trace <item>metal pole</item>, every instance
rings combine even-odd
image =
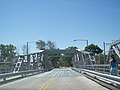
[[[88,40],[86,40],[87,42],[87,47],[88,45]]]
[[[27,55],[28,53],[28,41],[27,43]]]
[[[106,50],[105,52],[105,42],[103,42],[104,52],[104,65],[105,63],[106,58],[105,54]]]

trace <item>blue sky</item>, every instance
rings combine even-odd
[[[116,40],[120,39],[120,0],[0,0],[0,43],[7,44],[12,44],[16,46],[21,50],[21,46],[31,41],[41,40],[45,41],[49,40],[55,42],[57,48],[66,48],[69,46],[76,46],[82,49],[86,46],[86,42],[84,41],[78,41],[75,42],[72,40],[77,39],[85,39],[89,40],[89,44],[94,43],[92,44],[96,44],[99,46],[103,49],[103,42],[111,42],[112,40]],[[35,46],[35,44],[31,43],[29,43],[30,47],[30,51],[32,52],[36,51]]]

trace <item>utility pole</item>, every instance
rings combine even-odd
[[[27,55],[28,53],[28,43],[30,42],[27,42]]]
[[[86,40],[87,44],[88,47],[88,40]]]
[[[105,51],[106,53],[105,48],[105,42],[103,42],[104,54],[104,65],[106,61],[106,58]]]

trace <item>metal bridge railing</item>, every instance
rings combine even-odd
[[[93,65],[82,65],[80,66],[81,68],[94,71],[106,74],[110,74],[110,65],[108,64],[95,64]],[[120,63],[118,66],[119,68],[118,69],[120,69]],[[119,71],[120,71],[120,70],[119,70]]]
[[[80,69],[82,70],[80,71],[86,75],[91,78],[92,76],[92,79],[103,85],[113,90],[120,90],[120,77],[116,76],[114,76],[110,75],[97,72],[89,70],[84,69]],[[98,82],[98,81],[99,81],[100,82]]]
[[[17,78],[15,79],[22,77],[30,76],[31,75],[38,74],[44,72],[44,70],[29,70],[27,71],[21,71],[16,73],[12,73],[0,74],[0,84],[4,82],[8,82],[7,81]]]
[[[96,64],[94,65],[82,65],[83,69],[93,70],[94,71],[103,73],[107,73],[108,74],[110,69],[109,65],[100,65]]]
[[[114,76],[110,75],[110,68],[109,64],[105,65],[99,65],[96,64],[92,65],[81,65],[81,68],[77,68],[73,67],[72,69],[83,74],[87,77],[103,85],[104,86],[105,86],[113,90],[120,90],[120,76]],[[120,67],[120,64],[117,66]]]

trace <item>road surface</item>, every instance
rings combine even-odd
[[[0,85],[0,90],[110,90],[106,88],[87,78],[81,74],[74,71],[69,68],[63,68],[61,69],[55,69],[51,71],[36,75],[28,77],[14,81],[6,84]]]

